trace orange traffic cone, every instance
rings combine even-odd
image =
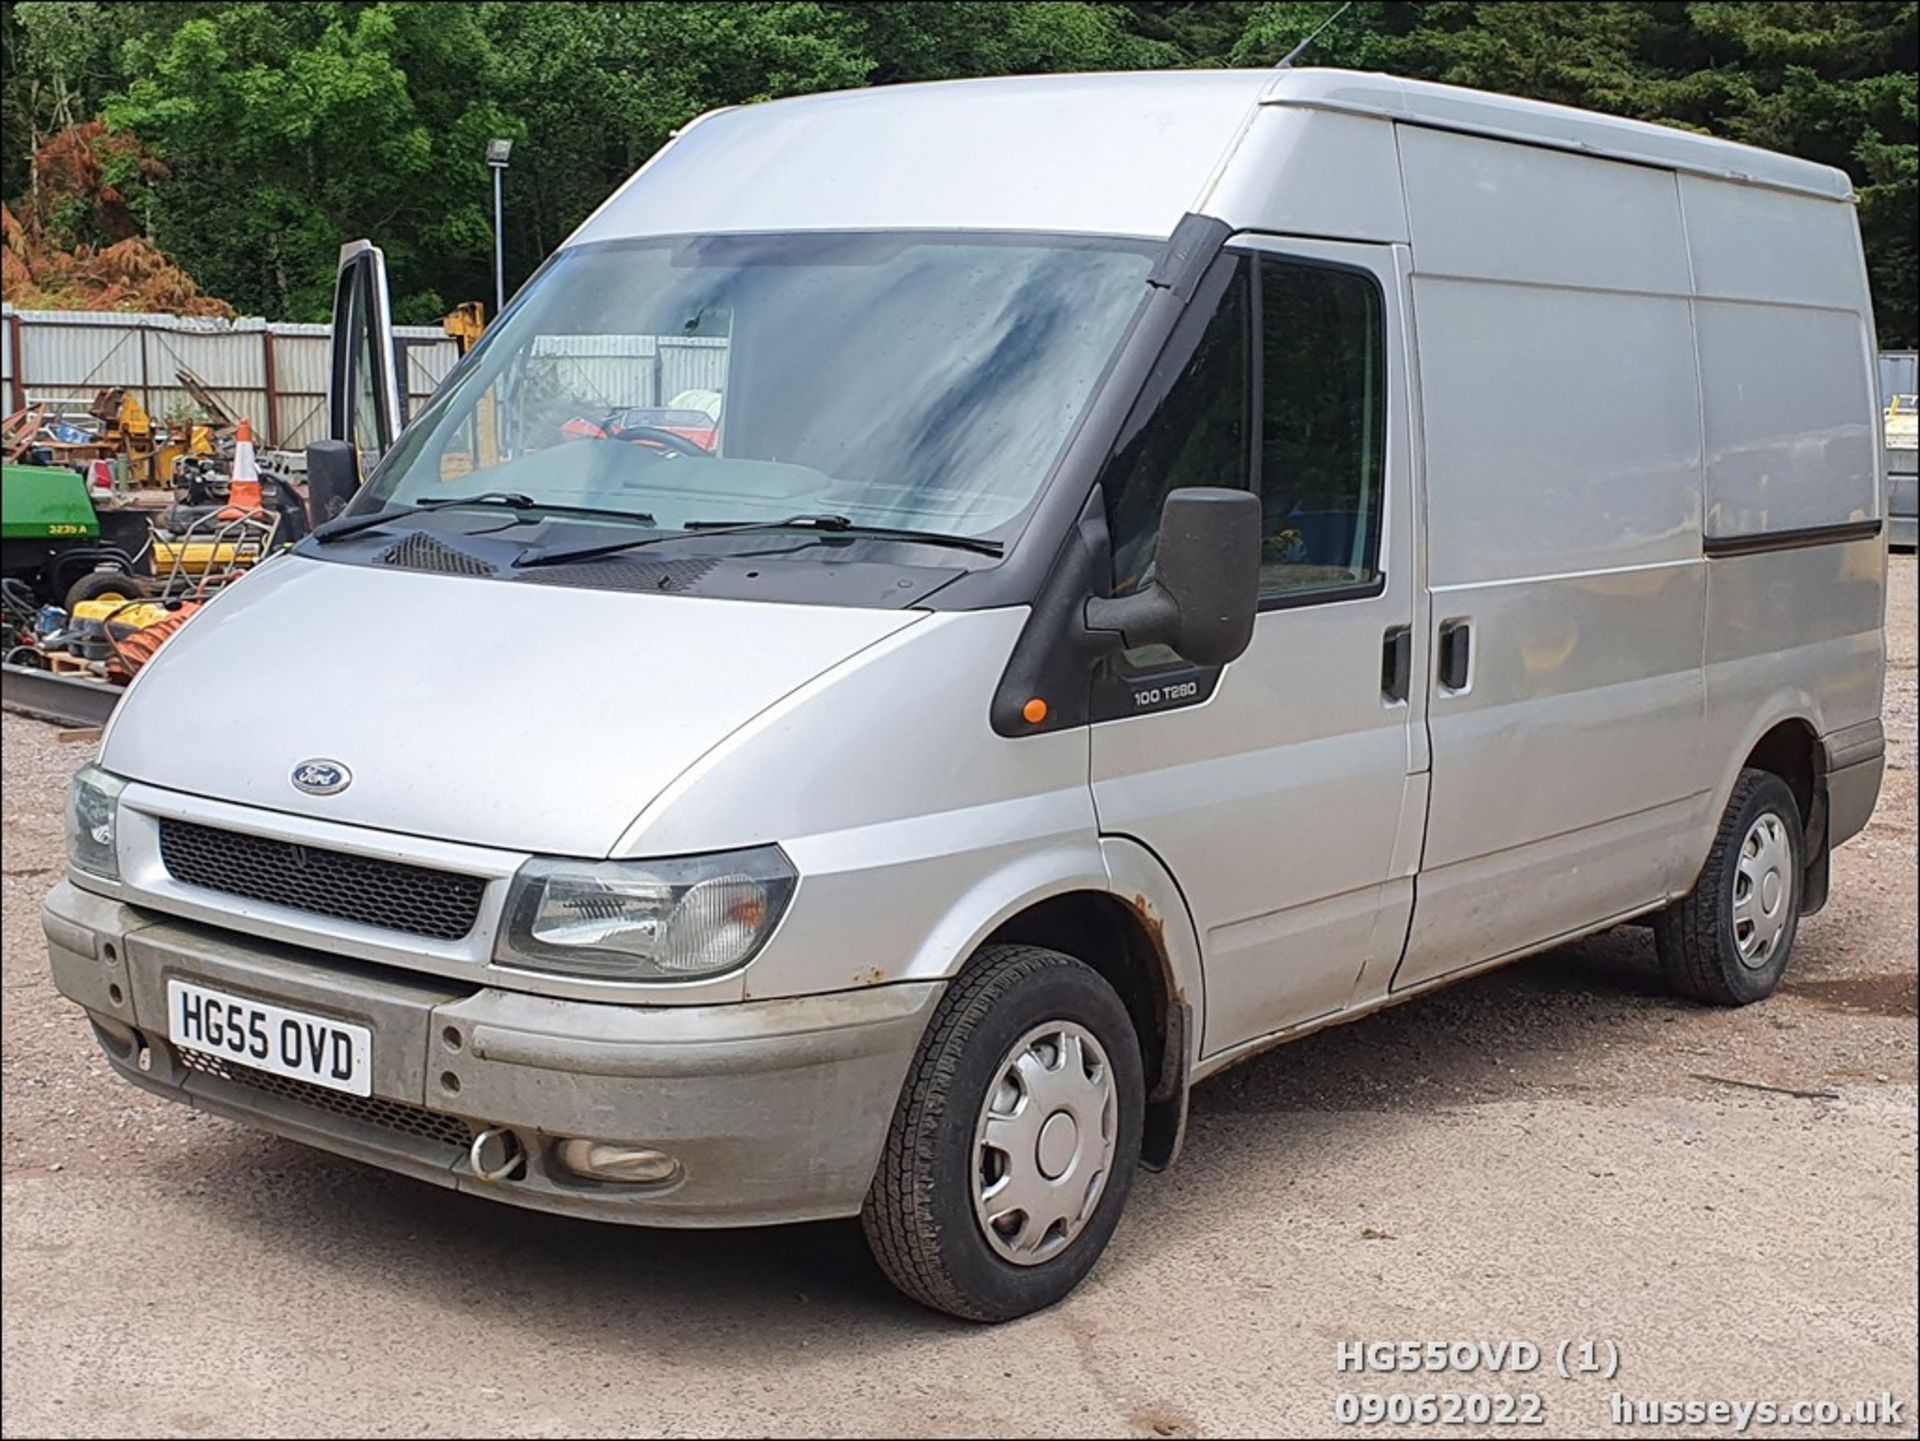
[[[260,511],[264,506],[259,472],[254,454],[250,422],[242,418],[238,423],[229,491],[229,501],[232,508],[245,512]]]

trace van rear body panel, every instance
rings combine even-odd
[[[1880,514],[1866,387],[1871,325],[1851,206],[1804,172],[1793,189],[1758,186],[1405,123],[1397,127],[1413,248],[1413,296],[1426,434],[1426,547],[1436,623],[1468,618],[1479,642],[1470,690],[1434,696],[1433,801],[1408,953],[1394,984],[1405,987],[1665,903],[1691,887],[1743,759],[1771,726],[1797,714],[1815,734],[1878,712],[1882,589],[1876,540],[1808,551],[1799,560],[1715,555],[1716,545],[1871,521]],[[1756,615],[1769,580],[1779,613]],[[1734,658],[1742,650],[1765,656],[1750,672]]]

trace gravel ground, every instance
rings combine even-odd
[[[1613,1434],[1608,1399],[1844,1400],[1890,1392],[1907,1409],[1882,1435],[1916,1435],[1915,563],[1893,560],[1888,779],[1873,825],[1835,858],[1833,903],[1803,928],[1791,981],[1773,1001],[1735,1013],[1705,1012],[1661,995],[1644,931],[1624,929],[1272,1053],[1200,1089],[1185,1159],[1170,1175],[1143,1178],[1111,1251],[1086,1286],[1054,1311],[993,1331],[953,1324],[897,1300],[869,1266],[851,1225],[705,1234],[637,1232],[545,1217],[441,1192],[155,1101],[111,1078],[77,1013],[50,990],[35,912],[62,865],[58,813],[66,775],[92,751],[14,716],[4,719],[4,1429],[7,1434],[835,1433],[1327,1434],[1340,1394],[1529,1391],[1543,1398],[1547,1434]],[[1500,1377],[1357,1376],[1335,1370],[1339,1342],[1399,1338],[1528,1339],[1549,1354],[1540,1372]],[[1618,1382],[1552,1376],[1556,1343],[1584,1338],[1618,1344]]]

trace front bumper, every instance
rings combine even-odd
[[[454,1188],[553,1212],[665,1227],[763,1224],[850,1215],[858,1211],[878,1161],[901,1085],[941,989],[938,983],[887,985],[817,996],[705,1006],[635,1007],[553,999],[407,973],[155,915],[61,883],[43,913],[55,985],[87,1012],[110,1062],[125,1079],[155,1093],[322,1148]],[[167,1038],[166,984],[169,976],[365,1025],[373,1032],[372,1097],[347,1096],[175,1048]],[[678,1178],[660,1185],[601,1184],[574,1177],[554,1161],[554,1143],[567,1136],[636,1144],[669,1152],[682,1163]],[[523,1171],[511,1180],[484,1181],[469,1160],[470,1137],[489,1127],[513,1130],[526,1156]]]

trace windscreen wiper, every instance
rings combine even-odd
[[[315,527],[311,533],[315,540],[324,543],[373,528],[386,522],[455,505],[496,506],[521,510],[532,509],[536,504],[532,498],[518,493],[488,492],[470,497],[431,497],[412,504],[390,507],[358,516],[342,517]]]
[[[833,514],[801,514],[777,520],[740,522],[698,520],[687,522],[681,530],[596,546],[557,551],[537,551],[516,561],[516,567],[548,566],[588,560],[693,534],[723,535],[791,529],[811,530],[857,538],[885,539],[965,549],[992,556],[1003,555],[1005,547],[999,540],[944,533],[861,525],[844,516]]]
[[[1003,555],[1005,547],[1001,541],[959,534],[857,524],[846,516],[834,514],[806,514],[777,521],[736,523],[698,520],[686,522],[683,528],[690,531],[733,532],[744,530],[800,528],[847,534],[859,537],[907,541],[967,549],[993,556]]]
[[[324,543],[404,517],[455,507],[502,508],[522,512],[535,510],[560,514],[612,516],[646,525],[656,524],[652,514],[610,508],[578,507],[545,503],[521,493],[509,492],[486,492],[478,495],[453,497],[428,497],[411,504],[383,509],[363,515],[340,518],[315,527],[312,533],[314,540]]]

